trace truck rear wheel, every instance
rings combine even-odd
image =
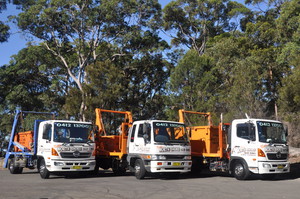
[[[245,180],[249,177],[250,173],[250,171],[248,169],[246,164],[242,161],[236,161],[234,164],[233,171],[234,177],[238,180]]]
[[[135,177],[138,179],[142,179],[144,178],[146,174],[146,170],[144,166],[143,161],[141,159],[137,159],[135,162]]]
[[[11,174],[21,174],[23,170],[23,168],[21,167],[17,167],[15,162],[15,158],[11,158],[13,159],[10,159],[8,167],[10,171]]]
[[[45,161],[43,158],[40,162],[39,166],[39,170],[41,178],[44,179],[48,179],[50,175],[50,173],[46,166]]]

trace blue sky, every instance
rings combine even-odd
[[[0,66],[5,65],[3,64],[8,64],[11,58],[9,58],[13,55],[18,53],[18,51],[25,47],[27,42],[25,36],[21,34],[16,25],[14,24],[10,24],[11,26],[11,33],[12,33],[8,41],[4,43],[0,43]],[[1,21],[5,21],[7,20],[7,16],[11,15],[15,15],[19,12],[15,9],[15,6],[9,5],[8,4],[8,8],[0,14],[0,19]],[[159,1],[162,6],[163,7],[171,1],[172,0],[159,0]],[[242,2],[245,0],[237,0],[236,1]]]

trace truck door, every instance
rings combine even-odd
[[[45,157],[47,156],[48,158],[51,154],[51,148],[52,131],[53,131],[52,124],[50,123],[41,123],[40,126],[39,130],[38,143],[38,155],[41,155]]]
[[[130,129],[129,131],[128,138],[127,149],[127,153],[133,153],[133,150],[135,146],[134,144],[136,131],[136,126],[138,125],[134,124]]]
[[[235,131],[232,131],[232,136],[231,141],[232,149],[231,156],[244,159],[247,163],[249,168],[250,167],[255,167],[256,163],[257,151],[256,142],[255,125],[251,123],[239,123],[234,127]]]
[[[130,138],[129,149],[129,153],[133,153],[138,154],[148,153],[150,151],[150,147],[146,146],[150,144],[150,130],[151,129],[147,128],[147,124],[143,123],[138,124],[134,125],[133,125],[131,134]]]

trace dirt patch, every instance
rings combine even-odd
[[[289,150],[289,162],[292,163],[300,163],[300,148],[298,148],[290,147]]]
[[[6,168],[3,168],[4,158],[2,157],[0,157],[0,170],[4,170]]]

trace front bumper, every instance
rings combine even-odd
[[[146,163],[145,167],[148,172],[154,173],[173,172],[178,172],[183,173],[190,172],[191,170],[192,161],[185,161],[180,160],[176,161],[150,161],[147,163]]]
[[[288,162],[258,162],[258,167],[256,168],[249,168],[253,173],[260,174],[272,174],[289,173],[290,171],[290,163]]]
[[[46,163],[47,168],[50,172],[54,172],[73,171],[93,171],[96,163],[94,159],[90,160],[81,160],[79,161],[69,160],[53,159]]]

